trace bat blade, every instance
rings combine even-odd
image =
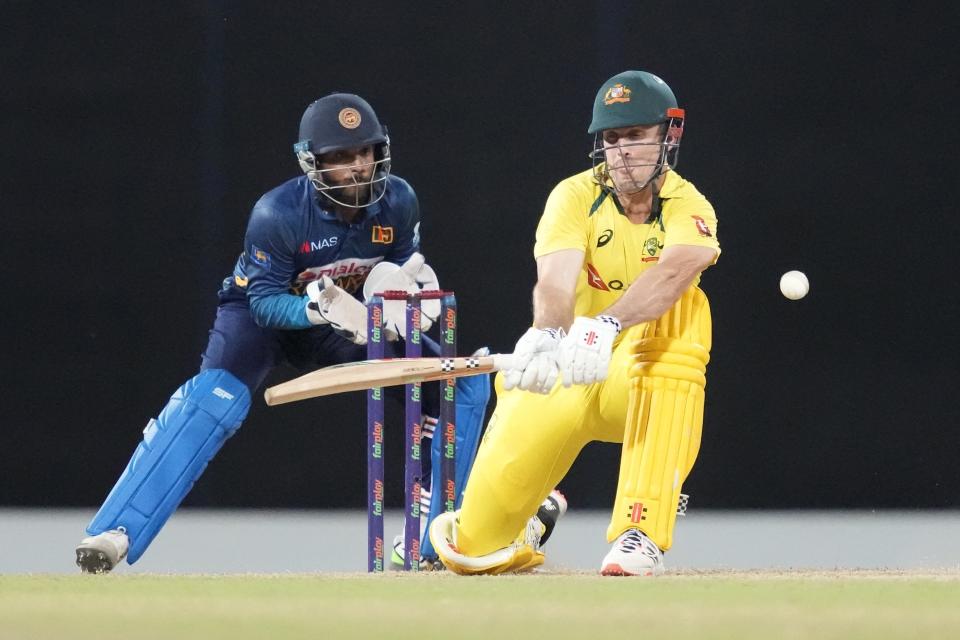
[[[509,356],[497,354],[486,356],[439,358],[434,357],[369,360],[326,367],[291,380],[268,388],[264,395],[266,403],[271,406],[317,397],[386,386],[391,386],[490,373],[500,370],[505,365]]]

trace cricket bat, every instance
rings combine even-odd
[[[400,385],[497,372],[506,365],[510,356],[505,354],[493,354],[486,356],[444,358],[434,357],[368,360],[325,367],[294,379],[268,388],[264,395],[266,404],[271,406],[311,398],[378,387]]]

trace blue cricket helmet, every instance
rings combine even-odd
[[[345,93],[334,93],[319,99],[308,106],[301,118],[297,150],[306,150],[318,155],[339,149],[387,143],[388,139],[386,128],[382,126],[375,112],[368,102],[356,95]]]
[[[309,105],[301,118],[298,141],[293,147],[300,166],[318,192],[338,204],[350,207],[364,207],[372,205],[384,196],[391,167],[389,140],[386,127],[382,125],[370,104],[357,95],[346,93],[334,93],[319,99]],[[369,194],[361,202],[359,194],[353,202],[343,201],[338,194],[343,188],[326,183],[324,174],[332,169],[321,169],[318,165],[318,156],[341,149],[363,147],[372,144],[374,152],[373,170],[369,180],[354,183],[359,186],[370,186]]]

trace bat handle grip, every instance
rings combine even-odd
[[[494,367],[494,371],[499,371],[504,369],[509,368],[512,363],[512,354],[492,354],[493,361]]]

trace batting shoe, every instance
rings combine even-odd
[[[529,519],[525,528],[515,542],[518,547],[530,549],[527,559],[522,561],[523,554],[519,553],[506,571],[517,573],[529,572],[544,563],[545,556],[542,550],[544,545],[554,530],[559,520],[567,511],[567,500],[559,490],[554,489],[541,504],[536,515]]]
[[[516,550],[514,556],[501,572],[508,573],[523,573],[532,571],[537,567],[543,564],[545,560],[545,555],[542,550],[542,543],[547,531],[547,526],[537,516],[529,518],[524,529],[515,540],[513,546]]]
[[[97,535],[84,538],[76,549],[76,563],[82,573],[101,574],[110,572],[122,559],[126,557],[129,546],[129,540],[125,528],[121,527]]]
[[[566,498],[558,489],[554,489],[541,504],[535,517],[545,526],[545,530],[540,538],[538,547],[542,547],[545,544],[552,533],[559,519],[566,513],[568,506]]]
[[[655,576],[664,573],[663,553],[655,543],[645,534],[637,529],[629,529],[617,538],[608,554],[603,559],[600,574],[606,576]]]

